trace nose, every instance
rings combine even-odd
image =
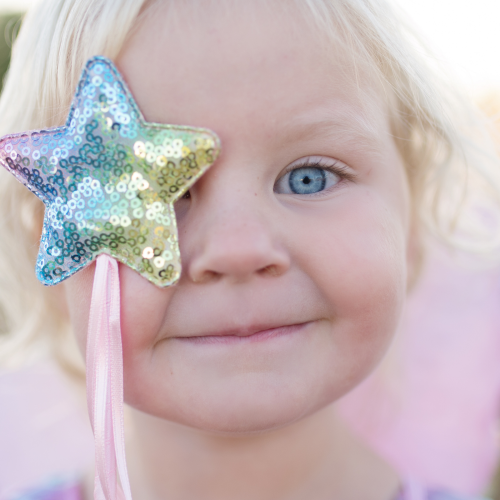
[[[245,282],[257,276],[268,277],[277,277],[282,275],[290,268],[290,258],[286,250],[279,242],[278,236],[273,232],[271,224],[260,217],[249,207],[244,207],[241,199],[237,207],[221,207],[210,215],[201,219],[197,225],[198,229],[192,233],[197,235],[190,246],[193,250],[192,255],[186,264],[188,277],[195,283],[205,283],[219,279],[226,279],[232,282]]]

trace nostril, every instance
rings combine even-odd
[[[280,275],[280,271],[277,265],[269,265],[257,271],[259,272],[257,273],[264,276],[276,277]]]
[[[225,274],[219,272],[208,270],[198,273],[196,272],[191,275],[191,282],[198,284],[204,284],[216,281],[221,278]],[[280,270],[280,266],[272,264],[264,267],[256,271],[256,274],[266,277],[277,277],[281,275],[282,271]],[[238,274],[236,273],[229,273],[232,274]]]
[[[213,271],[212,271],[207,270],[199,274],[194,274],[191,278],[191,279],[193,283],[202,284],[207,283],[211,281],[214,281],[221,277],[221,274]]]

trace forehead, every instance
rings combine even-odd
[[[290,2],[240,1],[196,1],[160,2],[148,12],[122,51],[117,62],[147,120],[212,128],[224,138],[224,130],[237,130],[242,134],[255,132],[255,124],[264,135],[279,127],[283,135],[293,135],[295,129],[314,127],[314,123],[331,121],[345,130],[352,129],[365,135],[380,134],[380,122],[388,122],[383,89],[370,69],[361,63],[343,43],[336,42],[317,29],[311,19]]]

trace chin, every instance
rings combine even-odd
[[[322,409],[341,397],[349,388],[344,385],[340,387],[325,386],[322,390],[317,387],[313,390],[309,384],[293,387],[289,384],[273,384],[272,378],[254,377],[251,381],[231,387],[227,384],[221,384],[213,391],[208,389],[198,394],[185,394],[182,398],[177,397],[175,406],[167,402],[173,400],[172,396],[164,396],[165,405],[156,399],[152,401],[141,397],[127,398],[127,403],[144,413],[149,414],[161,419],[206,432],[230,436],[242,436],[268,432],[288,426]]]
[[[156,417],[176,423],[205,432],[233,437],[259,434],[269,432],[288,426],[314,412],[313,410],[305,411],[299,411],[295,408],[281,408],[277,411],[277,407],[258,405],[254,407],[222,408],[214,408],[206,413],[192,411],[187,414],[172,414],[156,413]]]

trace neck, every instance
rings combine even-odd
[[[336,417],[333,407],[329,407],[282,429],[249,436],[226,436],[206,433],[169,422],[132,410],[133,431],[127,452],[133,497],[145,500],[182,499],[213,500],[300,500],[305,499],[328,500],[340,498],[344,500],[391,500],[398,489],[398,480],[392,469],[357,441]]]

